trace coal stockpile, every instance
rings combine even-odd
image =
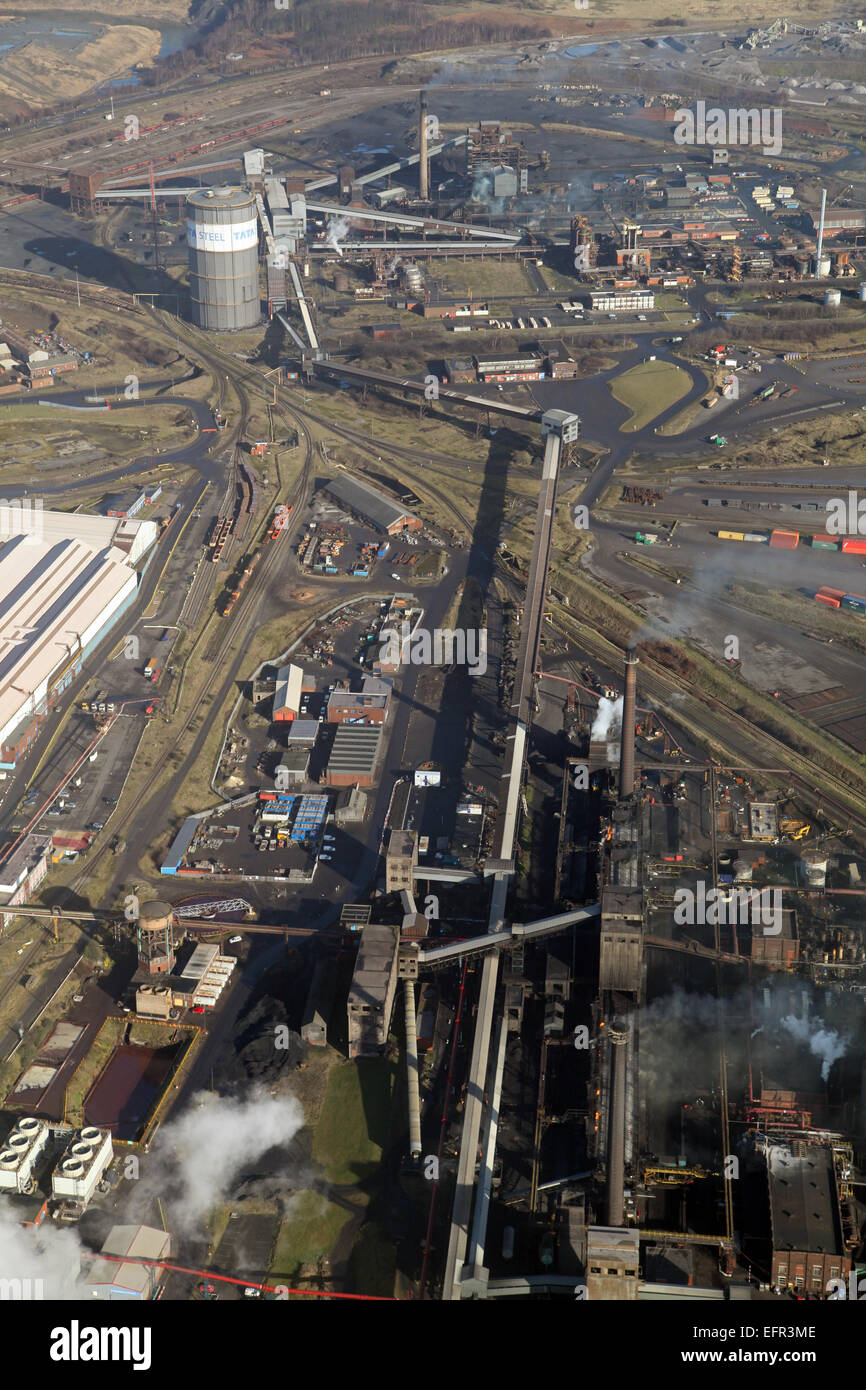
[[[307,1055],[307,1047],[298,1033],[310,971],[286,965],[268,973],[238,1020],[238,1025],[232,1041],[233,1053],[225,1057],[219,1069],[220,1079],[225,1083],[262,1082],[271,1083],[294,1072]]]

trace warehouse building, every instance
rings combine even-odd
[[[370,923],[363,928],[360,945],[347,1002],[349,1055],[350,1059],[381,1056],[387,1042],[397,982],[398,940],[396,928]]]
[[[80,674],[84,662],[135,599],[139,577],[132,566],[158,539],[156,523],[39,510],[13,519],[0,555],[0,769],[12,769],[36,735],[39,722],[58,695]]]
[[[324,784],[331,787],[372,786],[374,774],[380,751],[382,735],[382,725],[357,725],[339,725],[336,730],[331,751],[323,778]]]
[[[165,1270],[154,1264],[140,1264],[138,1260],[167,1261],[171,1253],[171,1237],[166,1231],[145,1226],[129,1225],[113,1226],[101,1248],[101,1255],[109,1258],[86,1259],[83,1263],[81,1280],[84,1296],[101,1300],[156,1299]]]
[[[353,692],[346,688],[336,689],[328,699],[326,710],[326,718],[329,723],[348,724],[383,724],[386,718],[392,689],[391,682],[373,677],[364,677],[360,692]]]
[[[420,519],[404,509],[396,500],[386,497],[367,484],[351,477],[343,476],[327,482],[325,492],[348,510],[378,530],[394,536],[405,530],[413,531],[421,529],[423,523]]]
[[[300,709],[303,680],[302,668],[292,663],[278,669],[273,705],[273,718],[275,722],[292,721],[297,717]]]

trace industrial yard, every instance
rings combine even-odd
[[[822,1303],[856,1297],[866,1270],[866,577],[866,367],[866,27],[855,15],[735,6],[676,18],[626,3],[430,16],[425,0],[401,21],[381,6],[360,43],[352,0],[316,15],[301,1],[254,24],[243,6],[158,6],[133,26],[125,65],[111,5],[66,33],[48,16],[11,17],[0,67],[0,442],[0,1219],[0,1297],[58,1300],[121,1305],[251,1302],[406,1302],[615,1304],[617,1323],[660,1340],[659,1366],[720,1329],[763,1327],[824,1329]]]

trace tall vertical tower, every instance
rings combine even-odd
[[[420,198],[425,201],[428,199],[429,191],[428,123],[428,108],[426,91],[421,91],[419,106],[419,184]]]
[[[188,196],[186,204],[190,291],[193,321],[198,327],[223,332],[253,328],[261,319],[258,277],[258,224],[255,200],[249,192],[239,187],[200,188]]]

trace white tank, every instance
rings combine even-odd
[[[837,289],[829,289],[825,291],[824,302],[824,307],[839,307],[841,303],[841,291]]]
[[[866,302],[866,281],[860,284],[858,291],[858,298],[860,302]]]

